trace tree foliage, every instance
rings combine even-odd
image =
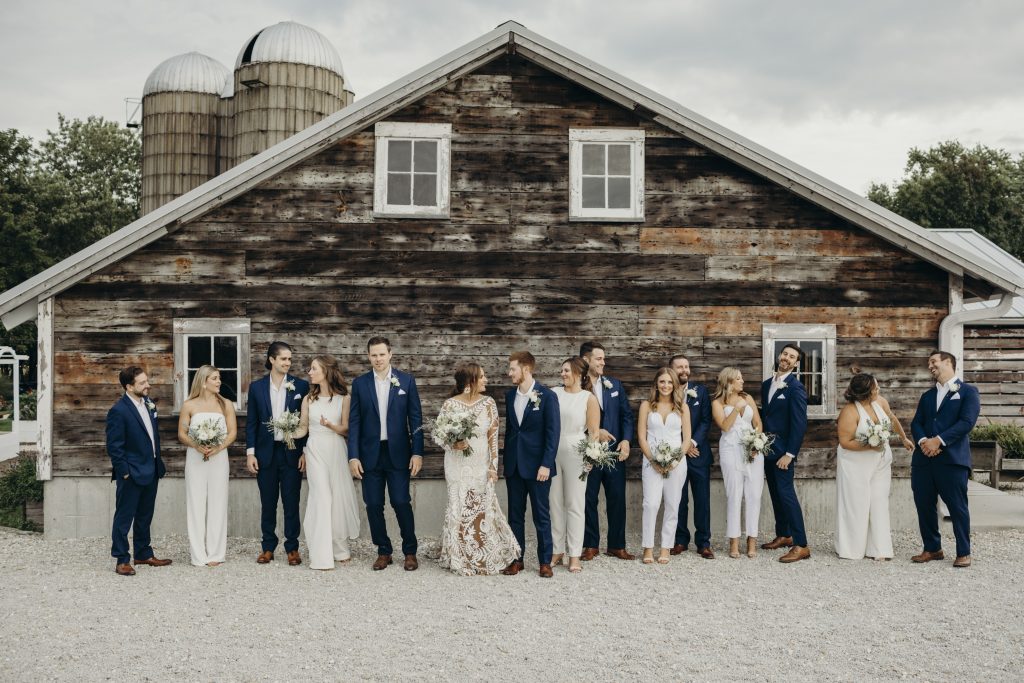
[[[947,141],[926,150],[913,148],[909,151],[904,177],[891,185],[873,183],[868,192],[869,199],[925,227],[975,229],[1015,256],[1024,259],[1024,154],[1015,158],[1008,152],[979,145],[968,149],[956,141]]]

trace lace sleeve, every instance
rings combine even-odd
[[[497,472],[498,462],[498,415],[495,400],[489,399],[486,408],[489,420],[488,437],[488,446],[490,458],[489,472]]]

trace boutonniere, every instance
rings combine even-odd
[[[698,394],[697,394],[696,390],[692,388],[688,388],[685,393],[688,397],[696,399]]]
[[[539,393],[535,390],[531,390],[527,395],[529,401],[533,404],[535,409],[539,408],[541,403],[541,398]]]
[[[602,377],[601,381],[603,386],[607,389],[611,389],[613,385],[612,385],[611,381],[606,378]]]
[[[954,393],[958,392],[959,391],[961,387],[960,383],[954,382],[954,383],[950,385],[950,391]]]
[[[155,416],[157,411],[157,408],[155,403],[148,399],[146,399],[145,404],[148,410]]]
[[[788,388],[788,384],[784,381],[782,381],[777,383],[777,387],[779,390]]]
[[[392,386],[398,388],[400,385],[398,378],[391,374],[390,378],[390,382]]]
[[[296,388],[294,382],[291,380],[287,380],[284,385],[284,388],[289,391],[295,391]]]

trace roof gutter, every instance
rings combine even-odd
[[[983,308],[967,310],[961,310],[951,313],[942,320],[939,330],[939,348],[943,350],[953,349],[957,336],[956,332],[961,331],[963,324],[978,321],[1001,317],[1011,310],[1014,300],[1014,294],[1004,291],[998,305],[994,308]]]

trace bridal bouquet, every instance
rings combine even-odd
[[[742,434],[741,439],[744,454],[748,462],[753,462],[759,454],[766,454],[775,441],[775,435],[753,430],[748,430]]]
[[[891,423],[887,420],[882,420],[879,424],[868,423],[866,432],[862,431],[856,434],[858,442],[873,449],[881,449],[892,439],[892,432]]]
[[[226,429],[223,422],[220,420],[209,418],[190,425],[188,432],[189,438],[201,447],[214,447],[218,446],[223,442],[227,435]],[[204,454],[203,461],[209,460],[209,456]]]
[[[295,434],[298,430],[300,425],[301,417],[299,411],[284,411],[278,418],[270,420],[265,423],[269,431],[273,434],[280,430],[284,436],[286,445],[288,449],[295,449]]]
[[[683,454],[681,447],[674,447],[667,442],[660,442],[652,451],[651,462],[663,468],[662,476],[667,479],[670,474],[670,468],[676,463],[682,460]]]
[[[618,453],[611,450],[607,442],[591,441],[584,437],[576,444],[576,452],[582,457],[582,472],[579,477],[579,481],[585,481],[589,472],[596,467],[600,469],[613,469],[618,461]]]
[[[442,411],[429,425],[432,438],[435,443],[443,448],[452,449],[453,445],[460,441],[468,441],[476,436],[477,423],[475,414],[467,408],[454,405]],[[472,446],[467,443],[467,447],[460,452],[465,458],[473,455]]]

